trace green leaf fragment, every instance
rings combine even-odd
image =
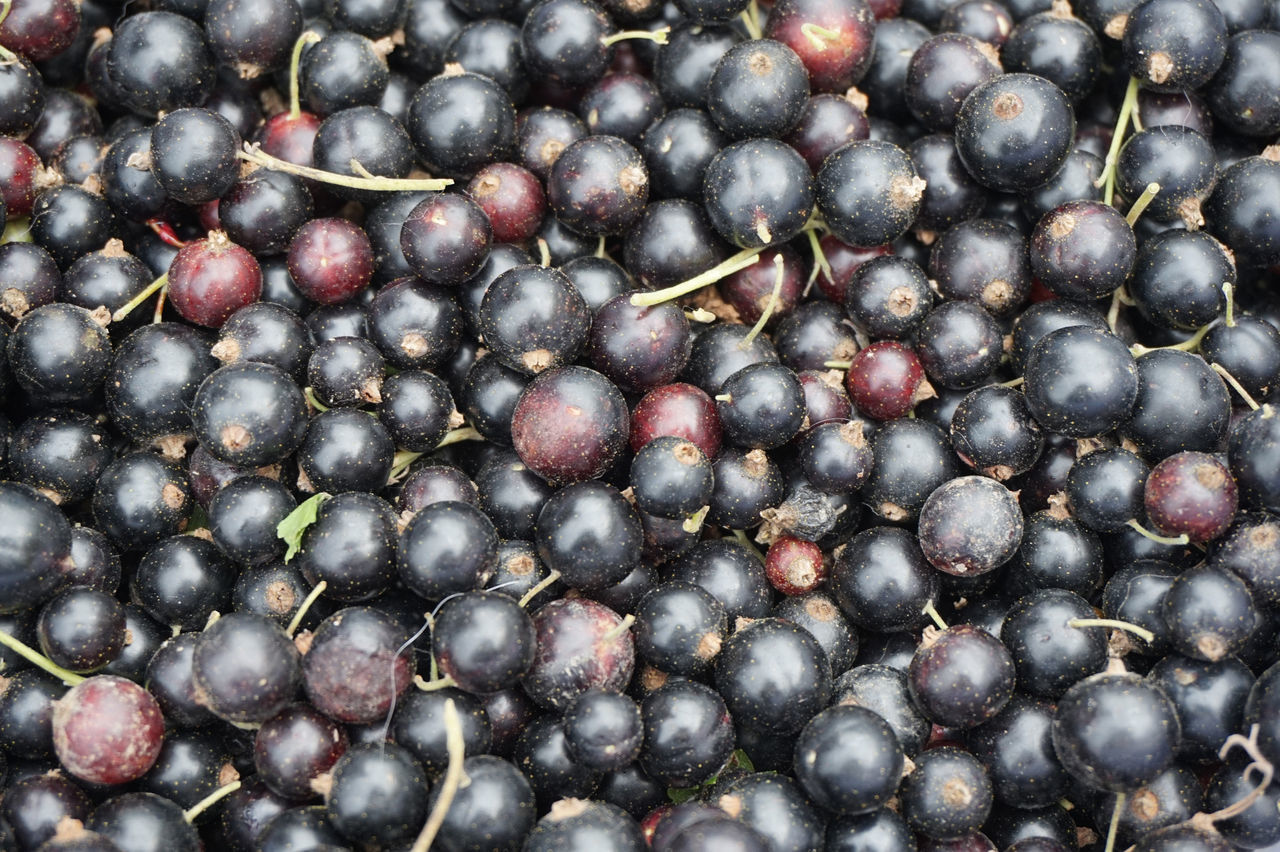
[[[284,560],[287,564],[301,547],[302,538],[307,528],[316,522],[319,508],[331,495],[324,492],[320,492],[305,500],[278,524],[276,530],[278,537],[286,542],[287,548]]]

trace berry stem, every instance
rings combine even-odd
[[[1172,546],[1185,545],[1189,543],[1189,536],[1185,533],[1175,537],[1162,536],[1145,528],[1136,518],[1127,520],[1126,525],[1145,537],[1157,543]]]
[[[533,586],[519,599],[518,604],[519,608],[525,608],[538,595],[558,580],[560,579],[562,573],[557,570],[552,570],[545,578]]]
[[[537,243],[539,254],[539,264],[543,267],[549,267],[551,264],[551,258],[549,246],[547,242],[544,238],[538,238]]]
[[[156,279],[126,304],[112,314],[112,322],[119,322],[125,318],[135,309],[145,302],[153,295],[167,286],[168,280],[168,273],[166,272]]]
[[[1125,805],[1127,797],[1125,793],[1118,793],[1109,824],[1106,842],[1104,848],[1104,852],[1113,852],[1115,844],[1118,827],[1119,819]]]
[[[1135,226],[1141,215],[1159,193],[1161,189],[1160,185],[1156,182],[1149,182],[1140,196],[1133,202],[1127,215],[1126,220],[1131,228]]]
[[[602,235],[599,238],[594,257],[603,259],[608,257],[606,249],[606,237]]]
[[[300,60],[304,49],[307,45],[319,42],[321,38],[319,34],[308,29],[299,36],[292,50],[289,71],[289,117],[296,120],[301,114],[299,88],[299,70]]]
[[[1274,766],[1260,751],[1257,743],[1260,727],[1256,724],[1252,724],[1247,738],[1237,733],[1229,736],[1224,743],[1219,753],[1220,760],[1225,760],[1232,747],[1241,746],[1252,760],[1244,769],[1242,776],[1246,779],[1256,769],[1261,777],[1255,788],[1239,800],[1226,807],[1203,816],[1203,820],[1210,824],[1237,816],[1252,807],[1268,788],[1274,775]]]
[[[1103,172],[1094,183],[1094,187],[1104,187],[1104,200],[1106,204],[1112,204],[1114,192],[1118,154],[1132,115],[1136,107],[1139,84],[1137,77],[1131,77],[1126,90],[1105,162]]]
[[[235,780],[219,788],[191,807],[183,812],[184,821],[191,823],[202,813],[217,802],[241,788],[241,780]]]
[[[921,611],[924,614],[928,615],[935,625],[941,630],[948,630],[948,625],[937,610],[935,606],[934,602],[931,598]]]
[[[1235,327],[1234,308],[1234,289],[1231,282],[1224,282],[1221,288],[1226,300],[1224,323],[1229,328]]]
[[[0,631],[0,644],[8,648],[43,670],[58,678],[65,684],[73,687],[86,680],[86,677],[76,674],[56,664],[47,657],[4,631]]]
[[[836,41],[840,36],[840,32],[812,23],[808,22],[801,25],[801,33],[806,37],[816,50],[821,51],[827,49],[829,42]]]
[[[164,307],[167,295],[168,285],[167,280],[159,292],[152,318],[152,324],[162,323]]]
[[[387,483],[395,483],[403,476],[411,464],[427,453],[423,452],[403,450],[398,452],[394,455],[392,468]],[[467,426],[448,431],[434,449],[439,449],[451,444],[467,440],[482,440],[483,436],[475,428]]]
[[[829,283],[834,283],[833,273],[824,252],[821,247],[816,228],[805,230],[813,256],[813,265],[804,293],[806,297],[820,272],[824,275]]]
[[[738,345],[740,349],[746,349],[762,331],[777,307],[784,278],[785,268],[785,263],[781,253],[774,255],[775,279],[768,303],[757,321],[745,337]]]
[[[1235,390],[1252,410],[1257,410],[1260,406],[1235,378],[1220,364],[1216,362],[1209,365],[1217,373]]]
[[[1180,343],[1159,347],[1147,347],[1140,344],[1134,344],[1130,349],[1131,353],[1136,357],[1161,349],[1167,349],[1191,352],[1197,348],[1203,338],[1216,323],[1216,319],[1197,329],[1193,336]]]
[[[180,239],[171,225],[163,219],[153,218],[147,220],[146,224],[165,244],[175,248],[181,248],[187,245],[187,241]]]
[[[318,412],[323,412],[329,410],[329,407],[322,404],[316,397],[312,387],[308,386],[303,388],[303,395],[308,404]]]
[[[465,756],[465,746],[459,713],[453,699],[448,699],[444,705],[443,719],[448,757],[448,763],[438,798],[425,824],[409,852],[427,852],[439,831],[463,779],[463,768]]]
[[[620,41],[636,39],[641,40],[649,40],[661,45],[667,44],[670,27],[668,26],[653,31],[640,29],[619,31],[607,36],[602,37],[601,42],[606,48]]]
[[[694,534],[700,531],[705,520],[706,516],[709,512],[710,506],[706,505],[691,515],[683,522],[682,527],[683,531],[690,534]]]
[[[1137,625],[1119,620],[1102,618],[1078,618],[1067,621],[1067,625],[1075,628],[1092,627],[1108,627],[1126,631],[1138,636],[1148,643],[1152,643],[1155,638],[1154,634],[1150,631]]]
[[[399,191],[441,191],[454,182],[450,179],[436,178],[416,179],[412,178],[368,177],[343,175],[311,167],[294,164],[268,154],[252,143],[246,142],[242,151],[236,153],[239,158],[265,168],[289,173],[320,182],[357,189],[392,192]],[[369,174],[358,162],[353,161],[353,170]]]
[[[852,361],[833,360],[824,362],[824,367],[835,370],[849,370],[852,366]]]
[[[18,61],[18,56],[12,51],[4,46],[0,45],[0,62],[6,65]],[[0,25],[6,19],[12,8],[12,0],[0,0]]]
[[[630,630],[635,621],[635,616],[631,614],[627,614],[619,624],[607,632],[601,639],[602,643],[611,643]]]
[[[1025,382],[1025,378],[1021,376],[1005,382],[999,383],[1001,387],[1015,388],[1019,387]]]
[[[751,0],[747,8],[740,13],[740,18],[751,39],[760,39],[764,36],[760,22],[758,6],[756,0]]]
[[[709,323],[713,322],[718,318],[712,313],[702,308],[696,308],[684,312],[687,319],[693,322],[704,323]]]
[[[456,686],[454,679],[448,676],[442,677],[434,677],[429,681],[425,680],[419,675],[415,675],[414,680],[414,684],[421,690],[427,692],[435,691]]]
[[[311,607],[327,587],[327,580],[320,580],[304,599],[288,625],[286,632],[288,636],[293,637]]]
[[[630,298],[631,304],[638,307],[658,305],[670,300],[682,297],[720,280],[740,270],[757,263],[763,247],[743,250],[717,265],[685,281],[660,290],[633,294]]]
[[[731,531],[736,540],[744,546],[762,562],[764,561],[764,556],[750,539],[745,530],[737,529]]]

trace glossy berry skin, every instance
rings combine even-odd
[[[521,265],[502,273],[488,287],[481,302],[476,329],[497,358],[510,368],[535,375],[548,369],[570,364],[584,346],[592,322],[590,312],[583,297],[564,273],[554,268]]]
[[[591,136],[573,143],[559,155],[547,179],[548,202],[556,217],[573,231],[593,236],[621,233],[637,219],[648,197],[649,181],[642,155],[626,141],[612,136]]]
[[[105,330],[86,309],[55,301],[26,313],[8,337],[7,354],[12,375],[24,390],[46,403],[80,406],[86,405],[101,385],[111,362],[111,344]]]
[[[878,341],[857,352],[845,377],[845,386],[858,411],[877,420],[891,420],[905,415],[922,399],[931,395],[932,389],[925,376],[919,360],[910,347],[896,341]]]
[[[930,379],[936,384],[953,389],[968,389],[981,383],[995,371],[1001,357],[1000,331],[996,320],[986,308],[971,301],[944,301],[930,311],[917,329],[915,351]]]
[[[222,231],[210,232],[207,239],[194,242],[180,249],[169,269],[169,300],[184,320],[216,329],[234,312],[259,299],[262,291],[262,274],[256,260],[247,250],[230,242]]]
[[[253,759],[258,775],[273,792],[291,799],[304,800],[314,796],[313,781],[331,768],[348,747],[348,737],[342,727],[306,704],[298,703],[289,706],[263,723],[255,737]]]
[[[950,131],[954,129],[957,114],[968,94],[981,84],[999,75],[1000,67],[990,46],[969,35],[944,31],[926,40],[910,53],[902,82],[905,104],[914,118],[933,131]]]
[[[1018,390],[997,386],[988,386],[971,391],[959,404],[952,416],[950,431],[952,443],[961,459],[970,466],[1000,481],[1004,481],[1015,475],[1026,472],[1038,459],[1044,444],[1043,433],[1033,419],[1022,394]]]
[[[438,193],[427,197],[411,210],[405,219],[400,234],[400,247],[410,268],[424,280],[443,285],[456,285],[478,272],[488,257],[493,232],[488,218],[480,206],[465,195],[456,193]]]
[[[1115,208],[1097,201],[1081,200],[1066,203],[1045,214],[1037,224],[1031,238],[1031,267],[1040,282],[1060,296],[1078,301],[1089,301],[1103,297],[1125,282],[1133,267],[1137,252],[1137,243],[1130,226]]]
[[[622,389],[628,391],[645,391],[667,384],[676,379],[687,363],[692,345],[690,323],[677,303],[669,302],[654,306],[632,306],[629,294],[622,293],[610,298],[596,308],[587,345],[592,365]]]
[[[391,471],[395,449],[389,434],[380,421],[360,410],[349,408],[334,408],[316,415],[310,422],[297,454],[299,468],[315,490],[332,492],[357,491],[375,491],[385,485]]]
[[[761,363],[746,367],[728,377],[721,386],[717,399],[719,417],[727,438],[736,445],[750,448],[769,449],[787,442],[800,431],[804,415],[804,397],[798,380],[792,371],[779,364]]]
[[[373,272],[373,252],[368,236],[357,226],[343,219],[319,218],[310,221],[298,229],[289,245],[288,268],[296,287],[311,301],[324,305],[332,305],[347,301],[368,286]]]
[[[704,672],[719,652],[728,630],[728,622],[725,605],[702,586],[675,579],[663,582],[646,593],[637,606],[634,632],[637,655],[641,661],[665,673],[679,675],[695,675]]]
[[[1020,808],[1037,808],[1053,805],[1069,788],[1070,778],[1060,764],[1054,751],[1050,732],[1055,708],[1052,703],[1015,694],[1000,713],[987,722],[966,732],[965,743],[970,752],[984,764],[990,777],[996,801]]]
[[[195,644],[192,660],[193,675],[200,702],[221,719],[241,723],[259,723],[274,716],[292,700],[301,683],[301,672],[298,653],[290,638],[278,624],[264,616],[248,613],[229,613],[204,630]]]
[[[1265,403],[1260,409],[1245,416],[1230,433],[1228,441],[1228,457],[1232,475],[1237,483],[1241,502],[1252,508],[1265,509],[1274,513],[1280,510],[1280,489],[1277,484],[1276,470],[1280,470],[1280,423],[1274,406]]]
[[[809,82],[805,67],[794,51],[783,43],[768,38],[740,43],[727,51],[717,64],[708,84],[707,95],[707,110],[720,129],[732,139],[783,135],[798,122],[809,96]]]
[[[346,723],[365,723],[384,719],[397,696],[410,686],[416,666],[414,655],[401,650],[407,636],[391,616],[370,607],[350,607],[337,612],[323,621],[313,634],[309,650],[302,658],[304,685],[308,699],[315,708],[336,721]]]
[[[535,77],[550,77],[567,86],[584,86],[592,84],[602,76],[609,64],[611,51],[600,42],[612,29],[611,22],[603,9],[588,0],[543,0],[530,10],[522,26],[521,45],[526,65]]]
[[[1060,168],[1070,148],[1075,129],[1075,118],[1068,98],[1057,86],[1035,75],[1013,73],[999,76],[979,86],[968,95],[957,116],[955,138],[961,159],[975,180],[988,188],[1006,192],[1029,190],[1045,182]]]
[[[1180,730],[1174,706],[1160,689],[1133,674],[1101,674],[1084,679],[1072,686],[1059,700],[1052,728],[1054,748],[1065,768],[1075,777],[1093,788],[1121,792],[1131,791],[1151,781],[1173,761],[1180,738]]]
[[[147,772],[156,761],[162,742],[164,721],[159,707],[154,698],[137,684],[115,675],[98,675],[74,687],[55,704],[52,722],[54,748],[63,767],[78,779],[97,784],[119,784],[135,780]]]
[[[1155,466],[1148,477],[1144,491],[1144,507],[1151,522],[1162,534],[1173,536],[1186,534],[1195,542],[1202,543],[1215,539],[1226,531],[1234,517],[1238,499],[1238,487],[1227,466],[1210,454],[1194,451],[1186,451],[1168,457]]]
[[[492,524],[480,510],[470,504],[447,500],[430,504],[416,513],[404,529],[399,540],[397,560],[398,574],[402,583],[418,595],[428,600],[441,600],[450,595],[481,587],[493,573],[499,540]]]
[[[1127,417],[1137,397],[1138,383],[1136,364],[1124,343],[1112,334],[1088,327],[1066,327],[1045,335],[1032,349],[1026,361],[1024,393],[1032,413],[1043,428],[1073,437],[1091,437],[1111,431]]]
[[[1242,267],[1268,266],[1280,261],[1280,234],[1275,227],[1275,204],[1273,192],[1280,183],[1280,164],[1263,157],[1248,157],[1221,171],[1217,187],[1206,202],[1204,212],[1208,231],[1234,251],[1237,264]]]
[[[640,764],[647,774],[661,784],[672,787],[697,786],[716,774],[732,754],[735,741],[733,722],[721,697],[711,688],[693,681],[676,681],[668,683],[646,696],[641,707],[643,722],[643,742],[639,758]]]
[[[998,639],[980,628],[962,624],[940,632],[932,643],[924,645],[913,658],[907,675],[913,701],[925,716],[935,723],[948,727],[971,728],[990,720],[1002,709],[1012,695],[1015,678],[1014,662],[1008,650]]]
[[[1201,340],[1200,353],[1207,363],[1219,363],[1256,399],[1267,397],[1275,388],[1280,380],[1280,330],[1263,320],[1250,316],[1236,316],[1234,326],[1216,326]]]
[[[740,724],[779,734],[792,733],[803,727],[817,707],[824,706],[830,695],[831,685],[830,667],[825,653],[808,632],[785,621],[770,618],[755,621],[733,635],[723,645],[715,665],[715,683],[735,720]]]
[[[236,155],[241,139],[228,120],[215,112],[199,108],[186,108],[167,113],[153,126],[151,136],[151,171],[170,198],[185,204],[197,205],[219,198],[229,190],[239,176],[239,168]]]
[[[1000,483],[986,477],[966,476],[949,481],[931,493],[920,511],[919,536],[924,555],[934,567],[949,574],[964,576],[986,573],[1007,562],[1016,551],[1022,539],[1023,519],[1016,497]]]
[[[885,632],[916,629],[924,623],[923,607],[939,595],[939,575],[925,560],[916,540],[909,532],[891,527],[879,527],[859,532],[835,558],[831,571],[831,587],[844,613],[858,626],[864,629]]]
[[[1255,682],[1254,676],[1242,662],[1235,658],[1228,658],[1215,662],[1202,661],[1176,654],[1170,654],[1156,663],[1147,676],[1167,694],[1177,710],[1182,732],[1179,754],[1181,758],[1199,761],[1216,760],[1218,750],[1231,732],[1242,729],[1246,701]]]
[[[216,81],[214,59],[199,25],[190,19],[168,11],[154,11],[132,16],[117,27],[108,49],[106,64],[112,82],[129,108],[147,115],[152,115],[186,106],[197,106],[210,94]]]
[[[55,664],[76,672],[90,672],[99,669],[119,655],[126,641],[124,607],[108,594],[83,586],[74,586],[57,594],[43,606],[37,622],[37,635],[41,649]]]
[[[1280,44],[1271,33],[1250,28],[1240,31],[1229,23],[1229,27],[1233,32],[1224,61],[1208,88],[1208,99],[1216,117],[1237,132],[1251,136],[1265,136],[1280,128],[1280,109],[1273,92],[1267,88],[1265,81],[1276,66]]]
[[[566,710],[564,718],[566,746],[574,760],[595,771],[609,771],[621,768],[632,762],[639,755],[644,733],[641,711],[634,701],[623,695],[592,688],[579,696]]]
[[[621,852],[643,852],[647,847],[639,825],[625,811],[614,805],[578,798],[566,798],[556,803],[548,813],[540,819],[526,837],[524,848],[528,852],[582,852],[605,849]]]
[[[1164,598],[1163,614],[1175,650],[1190,657],[1217,663],[1230,655],[1242,651],[1255,629],[1259,614],[1247,587],[1243,580],[1224,568],[1202,565],[1185,571],[1174,580]]]
[[[721,149],[709,163],[703,181],[704,203],[713,226],[724,239],[743,248],[754,248],[788,240],[800,232],[812,212],[814,200],[813,180],[804,159],[791,147],[774,139],[752,139],[738,142]]]
[[[901,149],[889,142],[873,140],[851,142],[829,156],[823,163],[815,178],[817,204],[834,235],[846,243],[856,246],[876,246],[891,242],[903,234],[916,217],[924,187],[909,156]]]
[[[772,542],[766,555],[765,566],[766,574],[774,588],[788,596],[804,595],[815,590],[825,579],[827,574],[821,549],[813,542],[784,535],[777,538]]]
[[[192,404],[193,431],[207,451],[220,461],[244,467],[253,468],[278,462],[293,452],[301,444],[307,429],[305,399],[295,383],[280,369],[264,364],[245,362],[222,367],[210,374],[196,391]]]
[[[991,782],[984,767],[974,756],[959,748],[945,746],[924,751],[915,758],[915,768],[904,779],[901,795],[903,816],[915,830],[933,839],[952,840],[966,836],[981,827],[991,809],[993,798]]]
[[[1035,696],[1055,699],[1078,681],[1103,669],[1107,661],[1107,634],[1102,627],[1075,627],[1070,624],[1077,619],[1092,619],[1096,615],[1085,599],[1068,591],[1050,588],[1036,591],[1023,596],[1008,610],[999,637],[1016,662],[1019,689]]]
[[[365,600],[387,589],[395,578],[395,553],[397,538],[395,513],[387,503],[373,495],[355,492],[337,495],[321,504],[315,522],[304,532],[300,549],[291,562],[311,584],[326,581],[325,596],[335,601],[350,602]]]
[[[423,767],[405,748],[391,743],[363,744],[349,749],[333,767],[331,788],[326,798],[325,807],[332,825],[348,839],[380,845],[390,845],[408,841],[415,837],[426,817],[429,784]]]
[[[96,527],[121,549],[135,550],[145,548],[167,536],[176,534],[191,510],[192,503],[186,473],[178,465],[146,451],[123,455],[107,466],[96,483],[91,505]]]
[[[540,557],[550,569],[560,571],[568,585],[588,591],[605,588],[621,581],[633,570],[639,558],[643,532],[638,513],[616,489],[602,482],[588,481],[562,487],[545,502],[536,521],[534,535]]]
[[[467,191],[480,207],[491,224],[494,242],[520,243],[532,237],[541,223],[546,209],[546,195],[540,180],[529,170],[513,163],[497,162],[483,167],[469,182]]]
[[[1133,10],[1125,27],[1123,43],[1125,65],[1131,75],[1139,78],[1148,87],[1161,92],[1172,92],[1199,88],[1213,76],[1225,57],[1227,45],[1226,20],[1214,3],[1198,0],[1146,0]]]
[[[544,605],[533,617],[537,638],[537,652],[532,666],[521,682],[524,690],[538,704],[549,709],[564,710],[579,696],[594,687],[618,691],[630,681],[634,666],[634,641],[629,630],[618,631],[623,619],[607,606],[585,598],[563,598]]]
[[[814,91],[842,93],[861,80],[872,60],[875,18],[871,8],[865,3],[833,4],[800,0],[790,0],[774,7],[765,26],[765,35],[790,47],[798,54],[808,73],[810,85]],[[829,33],[815,40],[808,36],[805,24],[820,26]]]
[[[960,465],[946,436],[938,426],[921,419],[900,418],[881,425],[872,436],[871,445],[874,461],[872,470],[862,489],[863,500],[879,516],[895,522],[916,517],[924,503],[936,488],[957,475]]]
[[[803,788],[816,803],[829,811],[848,816],[872,813],[883,807],[897,790],[903,767],[903,753],[893,731],[879,715],[866,708],[842,704],[827,709],[816,715],[805,725],[796,742],[794,771]]]
[[[674,436],[664,436],[649,442],[636,456],[631,465],[631,485],[638,506],[642,511],[670,519],[685,518],[707,504],[712,492],[713,480],[711,464],[695,444]]]
[[[512,442],[521,459],[530,469],[552,482],[576,482],[597,477],[609,469],[627,443],[629,418],[625,401],[617,388],[602,375],[585,367],[570,366],[547,370],[537,376],[520,395],[511,417]]]
[[[90,495],[99,474],[113,458],[112,450],[102,444],[104,434],[92,418],[84,414],[65,410],[30,417],[10,437],[8,465],[10,478],[41,490],[45,495],[62,503],[78,501]]]

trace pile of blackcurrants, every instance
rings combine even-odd
[[[1228,852],[1280,845],[1280,0],[873,0],[0,0],[0,852],[483,852]]]

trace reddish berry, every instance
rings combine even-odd
[[[1153,468],[1147,479],[1144,492],[1144,504],[1150,522],[1162,534],[1175,536],[1186,533],[1192,542],[1201,543],[1215,539],[1225,532],[1234,518],[1238,497],[1237,485],[1227,467],[1213,456],[1203,452],[1187,451],[1167,457]]]
[[[534,174],[521,166],[504,162],[489,164],[477,172],[468,185],[467,192],[479,204],[491,223],[494,241],[517,243],[530,239],[536,234],[545,214],[546,198],[542,185]]]
[[[846,377],[846,388],[858,410],[878,420],[889,420],[906,415],[918,401],[934,395],[932,387],[926,380],[923,369],[915,353],[908,347],[896,341],[881,341],[870,345],[856,354]]]
[[[297,288],[308,298],[320,304],[337,304],[347,301],[369,285],[373,270],[373,251],[369,239],[363,230],[347,220],[336,218],[320,218],[309,221],[298,230],[289,246],[287,266]]]
[[[88,679],[73,688],[55,703],[52,718],[54,748],[63,767],[77,778],[95,784],[123,784],[139,778],[151,768],[160,752],[164,733],[164,718],[158,703],[145,689],[125,678],[112,675],[100,675]]]
[[[193,241],[179,250],[169,268],[168,296],[171,303],[181,316],[190,322],[217,329],[235,311],[260,299],[263,283],[261,270],[254,256],[244,248],[231,242],[223,231],[212,231],[206,239]]]
[[[771,585],[780,592],[789,596],[803,595],[814,590],[825,580],[827,573],[820,547],[813,542],[788,536],[781,536],[772,543],[765,558],[765,571]]]

